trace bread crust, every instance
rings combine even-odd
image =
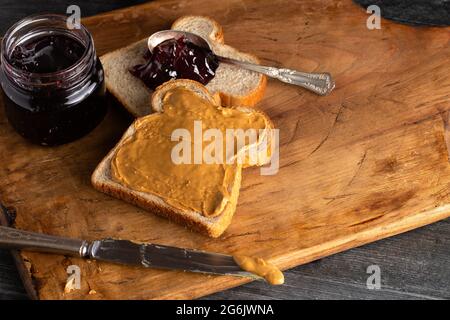
[[[171,29],[175,29],[185,21],[188,20],[199,18],[201,18],[210,22],[213,27],[213,31],[209,34],[209,38],[212,40],[217,42],[221,44],[224,44],[224,35],[222,26],[215,20],[207,16],[201,15],[186,15],[176,19],[171,25]]]
[[[150,103],[151,107],[154,112],[163,112],[161,103],[163,99],[163,95],[168,91],[173,89],[177,87],[181,87],[193,90],[197,93],[201,93],[202,97],[206,99],[211,103],[215,105],[218,105],[216,100],[205,87],[198,82],[188,79],[178,79],[176,80],[171,80],[164,83],[157,87],[156,89],[150,97]]]

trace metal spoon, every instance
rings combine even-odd
[[[309,73],[283,68],[278,68],[259,65],[216,55],[219,61],[241,67],[253,71],[264,74],[270,77],[275,78],[283,82],[300,86],[320,95],[327,95],[334,89],[335,85],[334,81],[329,73]],[[164,41],[171,39],[178,39],[184,36],[189,41],[200,47],[212,50],[209,42],[197,35],[192,33],[174,30],[164,30],[155,33],[150,36],[148,40],[148,47],[151,53],[155,47]]]

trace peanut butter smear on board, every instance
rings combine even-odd
[[[163,101],[163,112],[142,117],[134,122],[135,133],[126,139],[113,157],[111,163],[111,176],[117,182],[134,190],[160,196],[167,203],[176,208],[200,212],[207,217],[212,217],[222,213],[231,196],[231,190],[238,172],[236,163],[227,164],[225,160],[220,163],[195,163],[194,149],[196,144],[202,144],[202,151],[212,142],[203,142],[203,135],[194,134],[194,122],[200,120],[203,131],[211,128],[220,130],[225,138],[225,129],[245,129],[253,128],[258,130],[266,128],[266,121],[263,115],[253,112],[248,114],[231,108],[223,108],[210,103],[187,89],[175,88],[165,94]],[[175,146],[180,144],[181,139],[190,145],[191,153],[189,163],[174,163],[172,155]],[[177,129],[187,129],[191,135],[188,142],[184,137],[177,141],[171,141],[172,132]],[[222,148],[226,153],[226,145]],[[229,156],[225,154],[223,158]]]
[[[235,261],[243,270],[247,271],[264,278],[269,284],[274,285],[280,285],[284,283],[284,276],[282,272],[274,265],[268,262],[261,258],[256,258],[245,256],[233,256]]]

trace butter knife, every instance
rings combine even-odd
[[[148,243],[137,243],[125,240],[109,239],[111,238],[91,241],[67,238],[20,230],[13,228],[0,226],[0,248],[19,249],[75,256],[88,259],[94,259],[114,263],[151,268],[181,270],[191,272],[246,277],[258,280],[263,280],[263,278],[241,269],[232,256],[228,255]]]

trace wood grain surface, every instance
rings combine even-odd
[[[119,108],[113,108],[103,123],[91,134],[75,143],[52,149],[31,146],[15,134],[0,114],[0,159],[6,164],[1,170],[0,200],[17,211],[16,226],[24,229],[90,239],[110,236],[225,252],[258,255],[269,259],[284,269],[353,247],[424,225],[449,216],[448,204],[450,175],[446,142],[450,86],[445,67],[449,62],[449,29],[414,29],[384,21],[382,30],[369,31],[366,27],[366,14],[348,1],[274,2],[242,1],[195,3],[179,1],[155,2],[143,6],[105,14],[83,21],[93,34],[99,54],[117,48],[168,26],[177,17],[184,14],[209,14],[224,26],[226,43],[257,54],[263,62],[311,71],[329,71],[336,77],[337,89],[331,96],[319,98],[303,90],[274,82],[269,83],[266,97],[258,106],[270,115],[281,131],[280,172],[273,176],[260,176],[257,169],[246,169],[237,213],[231,226],[219,240],[208,239],[153,215],[97,192],[90,187],[89,177],[98,162],[114,144],[129,123]],[[171,271],[145,270],[85,261],[66,257],[24,252],[22,256],[26,259],[41,299],[102,298],[193,298],[241,284],[243,280],[226,277],[208,277]],[[67,276],[64,268],[75,263],[82,268],[82,289],[66,295],[62,293]],[[97,294],[87,294],[93,288]]]

